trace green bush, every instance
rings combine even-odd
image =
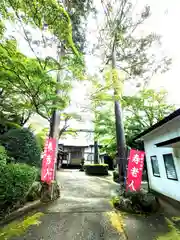
[[[40,199],[41,195],[41,190],[42,186],[40,182],[36,181],[32,184],[32,187],[31,187],[27,196],[26,199],[28,202],[38,200],[36,199]]]
[[[8,209],[16,206],[24,202],[32,185],[35,180],[37,174],[37,170],[35,167],[31,167],[25,164],[8,164],[0,167],[0,173],[1,171],[0,178],[0,208],[2,211],[6,211]]]
[[[13,122],[7,121],[1,121],[0,124],[0,134],[3,134],[7,132],[11,129],[18,129],[23,128],[21,126]]]
[[[4,147],[0,145],[0,166],[5,166],[8,162],[12,162],[14,159],[13,158],[8,156],[6,151],[5,147]]]
[[[120,182],[119,179],[119,174],[117,170],[113,171],[113,180],[118,183]]]
[[[41,152],[43,152],[45,143],[45,137],[41,135],[43,134],[40,133],[38,134],[36,134],[35,137],[38,144],[41,150]]]
[[[41,182],[41,169],[39,168],[37,168],[37,175],[36,180],[37,182]]]
[[[99,175],[97,176],[102,175],[108,175],[108,165],[106,164],[88,164],[84,166],[84,167],[86,174],[91,175]]]
[[[7,154],[5,148],[2,146],[0,146],[0,167],[5,166],[7,161]]]
[[[124,193],[121,197],[118,204],[117,202],[116,205],[117,206],[113,205],[120,210],[121,210],[133,213],[149,213],[156,212],[159,208],[159,204],[155,196],[151,193],[141,190],[142,191],[134,192],[128,191]]]
[[[24,163],[35,166],[40,166],[41,164],[41,157],[40,159],[41,152],[40,147],[35,138],[32,132],[31,132],[27,129],[12,129],[0,137],[0,141],[1,143],[5,148],[9,157],[11,157],[14,159],[15,163]]]

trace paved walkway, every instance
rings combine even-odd
[[[180,240],[180,216],[168,216],[168,218],[162,214],[158,213],[150,216],[128,214],[116,213],[110,203],[111,198],[116,195],[116,192],[119,186],[111,181],[111,177],[103,178],[93,177],[87,176],[82,172],[75,170],[66,170],[58,172],[57,177],[58,181],[61,186],[61,198],[40,210],[30,214],[23,219],[23,218],[6,226],[0,232],[0,240],[73,240],[146,240]]]
[[[38,220],[38,225],[30,226],[24,235],[12,239],[19,240],[25,239],[28,240],[80,240],[101,240],[99,239],[108,240],[122,240],[126,239],[121,223],[121,217],[115,212],[110,203],[110,200],[115,193],[118,185],[110,182],[106,179],[86,176],[84,172],[80,172],[75,170],[70,170],[66,169],[58,172],[57,176],[59,183],[61,186],[61,198],[56,201],[42,211],[42,215]]]

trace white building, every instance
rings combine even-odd
[[[94,146],[92,145],[80,145],[76,144],[70,145],[59,144],[59,151],[61,152],[62,160],[62,164],[69,166],[73,165],[74,166],[78,166],[81,164],[81,160],[84,159],[85,163],[93,163],[94,155]]]
[[[144,142],[148,172],[149,182],[150,189],[165,196],[170,200],[172,199],[180,202],[180,140],[180,108],[174,112],[162,120],[140,134],[136,138],[136,140],[143,140]]]

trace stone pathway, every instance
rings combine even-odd
[[[84,240],[155,240],[180,240],[180,217],[173,218],[169,216],[167,217],[162,214],[157,214],[149,216],[118,213],[115,211],[111,204],[112,197],[115,196],[119,185],[113,182],[111,177],[94,177],[86,176],[84,172],[80,172],[76,170],[70,170],[66,169],[57,173],[57,178],[61,188],[61,198],[40,210],[30,214],[23,219],[7,225],[2,231],[0,229],[0,240],[6,240],[10,239],[15,240]]]
[[[23,234],[11,239],[20,240],[24,239],[29,240],[61,240],[59,239],[68,240],[98,240],[102,239],[109,240],[122,240],[126,239],[122,226],[121,216],[115,212],[110,203],[111,198],[115,193],[118,185],[101,178],[86,176],[84,172],[80,172],[76,170],[61,170],[57,175],[58,181],[61,186],[61,198],[51,204],[43,209],[42,210],[37,220]],[[30,220],[34,216],[29,216]]]

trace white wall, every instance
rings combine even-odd
[[[85,160],[85,162],[90,163],[92,163],[94,158],[94,147],[87,147],[89,148],[85,148],[84,156]],[[90,155],[91,152],[91,157]]]
[[[180,119],[178,116],[177,118],[165,124],[161,127],[155,130],[149,134],[145,136],[144,137],[145,150],[146,154],[147,163],[149,179],[150,187],[152,189],[167,196],[176,200],[180,201],[180,190],[179,192],[180,186],[180,158],[175,157],[174,152],[172,147],[156,147],[155,144],[174,138],[180,136]],[[171,153],[173,154],[174,162],[178,178],[178,181],[172,180],[167,178],[166,174],[166,170],[164,164],[163,154],[169,154],[167,153]],[[154,156],[153,155],[157,156],[160,174],[160,177],[157,177],[153,176],[153,175],[150,156]]]

